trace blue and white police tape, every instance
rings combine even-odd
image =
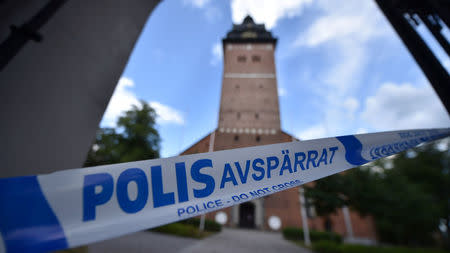
[[[0,179],[0,251],[13,252],[43,252],[74,247],[150,228],[213,211],[274,193],[328,176],[365,163],[397,153],[425,142],[436,140],[450,135],[450,129],[411,130],[344,136],[306,141],[285,143],[190,155],[62,171],[44,175]]]

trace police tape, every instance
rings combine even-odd
[[[284,143],[151,160],[61,171],[44,175],[0,179],[0,251],[13,252],[43,252],[74,247],[162,225],[231,206],[304,184],[405,150],[423,143],[450,136],[450,128],[444,129],[409,130],[344,136],[306,141]]]

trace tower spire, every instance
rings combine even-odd
[[[247,14],[243,21],[243,24],[247,24],[245,25],[251,24],[255,24],[255,23],[252,17],[248,14]]]
[[[241,24],[234,24],[232,29],[228,32],[226,37],[223,39],[223,43],[271,43],[275,45],[277,40],[276,38],[272,36],[271,32],[266,29],[264,24],[256,24],[251,16],[247,15]]]

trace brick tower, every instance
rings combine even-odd
[[[280,118],[275,67],[274,52],[276,44],[276,39],[272,37],[271,33],[265,30],[264,25],[256,25],[253,21],[251,17],[247,16],[242,25],[234,25],[233,28],[223,40],[224,56],[224,71],[222,85],[222,92],[219,117],[219,131],[227,133],[253,135],[273,135],[280,132]]]
[[[266,30],[263,24],[255,24],[252,18],[247,15],[242,24],[234,25],[232,29],[223,40],[224,60],[224,70],[222,82],[222,88],[218,127],[218,134],[216,134],[214,150],[219,150],[292,141],[292,137],[281,131],[274,53],[277,40],[270,32]]]
[[[182,155],[189,154],[285,142],[296,141],[292,136],[281,130],[277,83],[274,52],[276,47],[277,39],[272,36],[271,32],[266,30],[264,24],[256,24],[251,17],[247,15],[242,24],[234,24],[232,29],[223,40],[224,63],[218,128],[182,153]],[[226,214],[228,226],[234,226],[263,229],[269,229],[268,221],[270,217],[277,217],[283,227],[289,226],[302,227],[302,222],[298,188],[293,188],[285,191],[221,210]],[[342,211],[326,219],[314,216],[314,212],[307,208],[308,224],[311,228],[319,230],[330,229],[343,235],[349,235],[347,230]],[[358,231],[360,237],[374,238],[374,234],[371,220],[365,221],[358,215],[351,212],[351,221],[362,222],[363,231]],[[209,219],[214,219],[217,212],[207,214]]]

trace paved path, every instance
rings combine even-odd
[[[89,253],[115,252],[138,253],[160,252],[169,253],[237,253],[243,252],[260,253],[270,252],[297,253],[311,253],[311,252],[283,239],[280,233],[238,229],[229,229],[225,228],[222,232],[202,240],[191,239],[149,232],[141,232],[111,240],[94,244],[89,246]]]
[[[262,231],[237,229],[225,229],[220,233],[207,238],[187,247],[180,252],[185,253],[242,253],[266,253],[264,252],[271,253],[288,253],[292,252],[299,253],[310,253],[310,251],[302,248],[290,242],[283,239],[281,233],[266,232]]]
[[[198,242],[200,240],[187,238],[172,236],[153,232],[143,231],[136,233],[105,241],[89,245],[88,250],[89,253],[148,253],[157,252],[172,253],[179,252],[185,247]]]

